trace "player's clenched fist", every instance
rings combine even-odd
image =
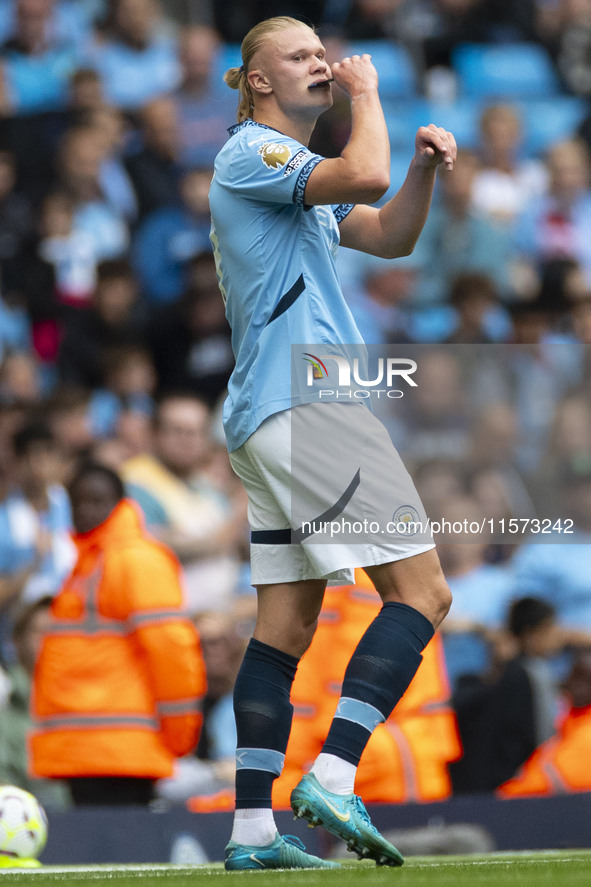
[[[420,165],[434,167],[444,163],[446,169],[452,170],[457,156],[457,147],[455,139],[452,133],[433,124],[418,128],[415,140],[415,158]]]
[[[344,58],[341,62],[332,63],[332,74],[336,83],[348,94],[352,97],[372,89],[377,89],[378,83],[378,75],[369,54],[363,54],[362,56],[356,55]]]

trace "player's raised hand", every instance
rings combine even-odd
[[[433,124],[418,128],[415,140],[415,158],[420,165],[432,168],[443,164],[447,170],[452,170],[457,156],[457,147],[455,139],[452,133]]]
[[[376,90],[378,85],[378,75],[369,54],[364,54],[344,58],[341,62],[336,62],[331,65],[332,75],[335,81],[351,98],[370,90]]]

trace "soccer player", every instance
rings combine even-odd
[[[226,72],[226,84],[240,91],[238,121],[218,156],[210,192],[211,236],[237,360],[224,409],[224,424],[232,466],[243,481],[249,497],[252,580],[259,598],[256,626],[235,685],[234,703],[238,736],[235,821],[225,860],[226,869],[333,867],[337,864],[307,854],[300,841],[278,835],[272,811],[272,784],[282,768],[291,722],[290,690],[299,660],[312,640],[327,581],[350,584],[354,566],[365,567],[384,604],[362,639],[348,666],[337,711],[321,754],[291,795],[295,815],[324,826],[359,855],[387,865],[402,865],[402,855],[374,828],[360,798],[353,793],[356,767],[373,728],[388,717],[418,668],[422,650],[449,609],[450,597],[430,535],[420,543],[397,537],[368,544],[323,544],[291,525],[291,425],[297,421],[313,436],[319,412],[329,417],[330,438],[299,481],[310,500],[310,515],[328,512],[354,517],[364,515],[385,488],[393,508],[409,506],[413,514],[424,515],[418,495],[383,427],[363,404],[292,404],[290,343],[363,344],[341,291],[333,265],[338,243],[388,259],[411,253],[428,213],[438,165],[452,170],[457,149],[452,134],[434,125],[419,128],[407,177],[399,192],[381,208],[371,207],[389,188],[389,141],[378,94],[378,76],[368,55],[349,57],[329,68],[321,41],[313,29],[290,17],[276,17],[257,24],[242,41],[242,66]],[[327,160],[306,148],[318,116],[332,105],[331,78],[350,96],[353,130],[341,156]],[[358,467],[347,490],[339,486],[337,464],[352,459]]]

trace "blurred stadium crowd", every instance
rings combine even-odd
[[[82,459],[93,459],[119,472],[152,533],[173,549],[181,563],[190,615],[200,630],[209,683],[203,732],[196,754],[180,759],[175,775],[158,787],[161,797],[202,811],[232,806],[232,683],[255,613],[247,566],[248,534],[244,493],[230,469],[220,428],[220,407],[233,358],[209,240],[208,190],[214,159],[235,119],[236,97],[221,81],[224,69],[239,62],[239,41],[252,24],[273,14],[293,14],[318,24],[330,60],[369,50],[378,69],[392,147],[392,190],[402,183],[418,125],[434,122],[453,131],[460,147],[456,170],[440,174],[431,214],[413,256],[390,263],[340,250],[342,284],[367,343],[419,346],[421,383],[408,411],[383,415],[431,513],[449,519],[531,519],[543,513],[574,522],[571,545],[560,538],[446,540],[439,552],[455,599],[450,615],[405,700],[367,749],[359,785],[366,801],[432,800],[460,791],[492,791],[509,778],[570,712],[558,686],[574,667],[579,680],[576,710],[591,717],[591,664],[585,650],[591,646],[591,359],[591,0],[303,0],[291,3],[202,0],[0,0],[0,779],[34,789],[49,806],[68,803],[61,788],[32,781],[26,770],[27,703],[35,649],[50,603],[74,564],[67,483]],[[325,693],[338,697],[339,662],[378,606],[362,575],[338,605],[331,590],[319,634],[295,684],[296,725],[278,797],[319,750],[327,717]],[[338,155],[348,136],[348,101],[335,90],[335,107],[320,119],[311,147],[326,156]],[[339,653],[324,685],[313,662],[329,647]],[[565,790],[591,789],[556,767]],[[466,368],[464,349],[475,345],[479,372]],[[590,727],[575,760],[586,770]]]

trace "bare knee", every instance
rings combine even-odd
[[[312,622],[298,623],[291,622],[282,624],[275,624],[271,626],[267,624],[261,624],[258,620],[253,636],[258,640],[284,652],[298,659],[302,657],[311,644],[319,621],[315,618]]]
[[[451,592],[446,581],[435,550],[431,550],[406,559],[377,566],[365,568],[384,603],[391,601],[404,603],[420,611],[433,625],[437,629],[449,611],[452,600]]]
[[[299,652],[292,654],[298,656],[299,659],[307,650],[311,644],[315,634],[318,624],[318,619],[316,619],[311,622],[298,627],[297,632],[294,634],[293,643],[294,648]]]
[[[326,583],[321,580],[309,580],[300,582],[261,586],[257,586],[258,608],[254,637],[258,640],[297,658],[301,657],[309,647],[316,631]]]
[[[452,601],[451,592],[441,569],[437,575],[430,577],[429,581],[414,588],[403,587],[397,595],[396,599],[413,607],[423,614],[432,624],[436,631],[449,611]]]
[[[448,613],[452,602],[452,595],[448,584],[442,572],[441,573],[439,580],[433,588],[433,596],[431,604],[434,614],[431,620],[436,630]]]

